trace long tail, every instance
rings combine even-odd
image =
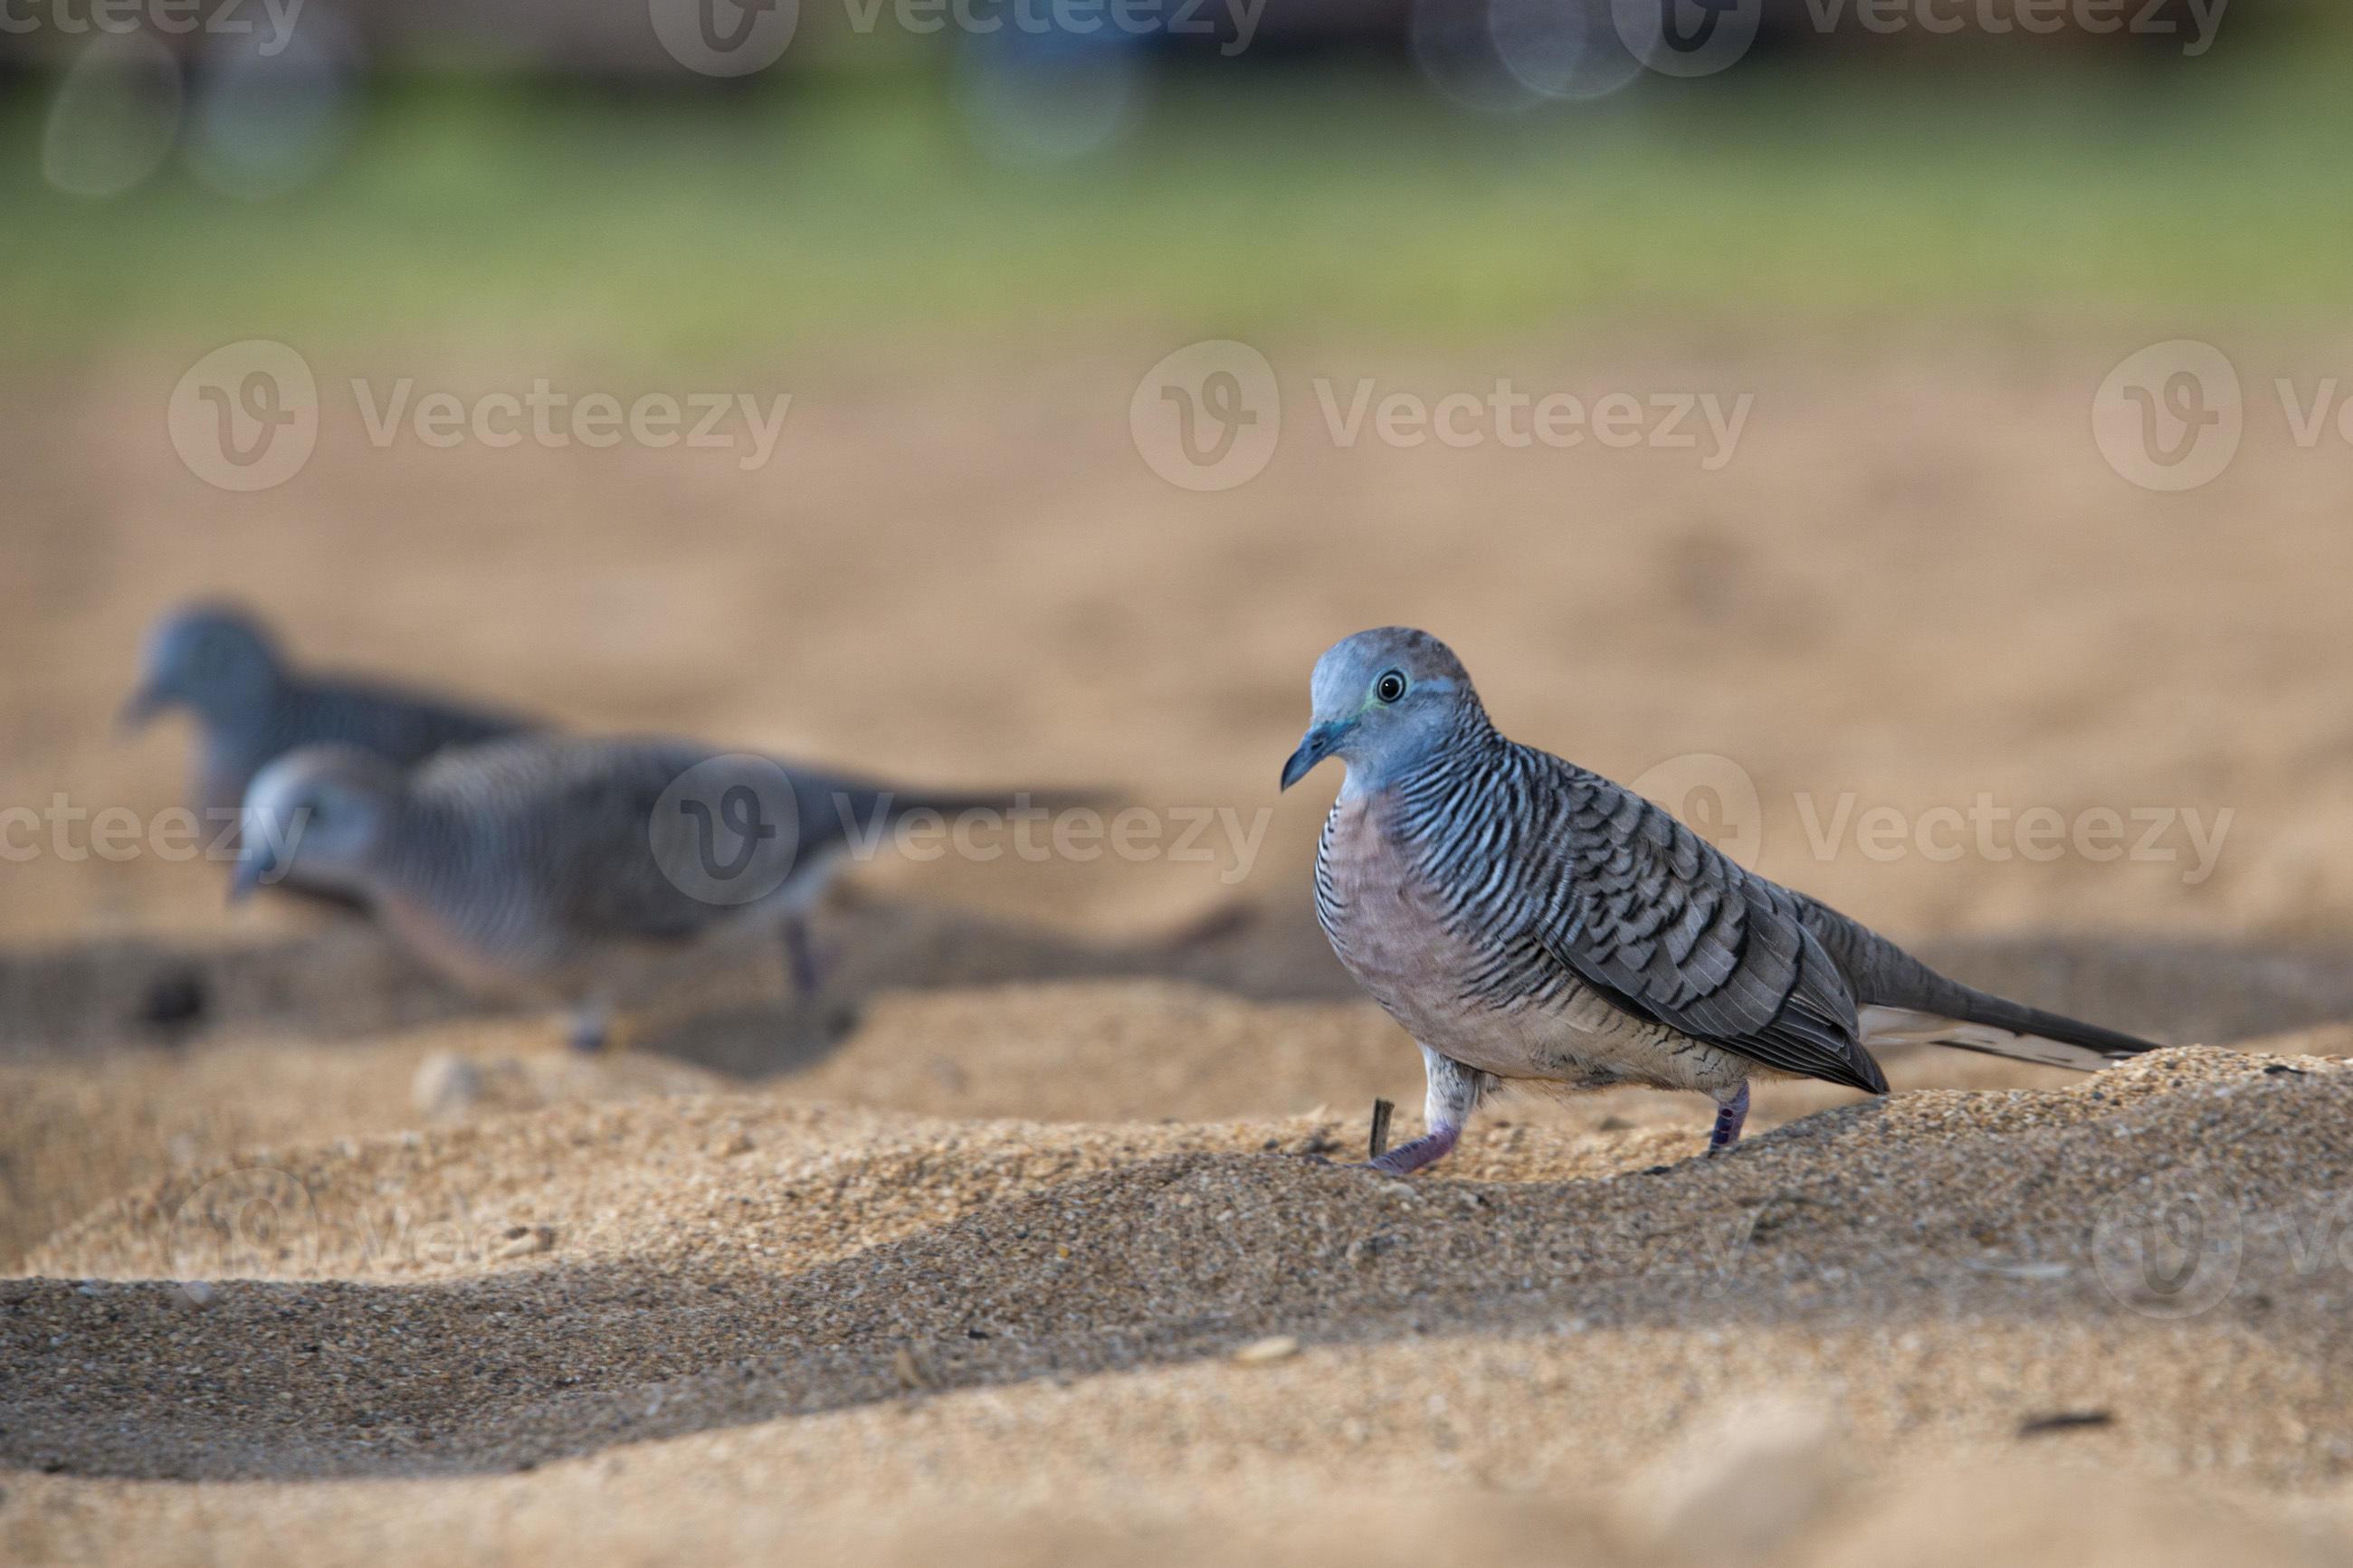
[[[1914,1043],[1938,1045],[2082,1071],[2094,1070],[2159,1047],[2150,1041],[1955,985],[1964,998],[1957,1004],[1948,1001],[1933,1010],[1868,1003],[1860,1009],[1859,1020],[1865,1047]]]
[[[2079,1070],[2094,1070],[2161,1047],[2158,1043],[2021,1004],[1947,979],[1878,934],[1826,907],[1808,900],[1803,917],[1841,968],[1855,994],[1863,1045],[1934,1044]]]

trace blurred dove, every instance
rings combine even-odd
[[[1754,1077],[1803,1077],[1883,1093],[1887,1089],[1869,1045],[1928,1042],[2086,1070],[2156,1047],[2151,1042],[2007,1001],[1943,978],[1878,934],[1810,898],[1746,870],[1652,803],[1552,754],[1508,740],[1493,726],[1461,664],[1443,644],[1422,631],[1390,626],[1349,637],[1319,658],[1312,679],[1313,723],[1281,774],[1286,789],[1328,755],[1343,759],[1347,776],[1321,836],[1314,889],[1317,916],[1342,963],[1420,1045],[1428,1075],[1427,1133],[1375,1159],[1374,1167],[1401,1176],[1444,1156],[1483,1095],[1507,1080],[1577,1089],[1630,1084],[1708,1093],[1719,1107],[1708,1149],[1720,1153],[1738,1139]]]
[[[679,740],[586,738],[536,733],[444,752],[410,771],[355,747],[303,748],[271,763],[256,779],[245,801],[244,844],[232,896],[287,875],[348,889],[368,900],[385,926],[430,963],[473,986],[557,1002],[575,1009],[575,1045],[600,1047],[617,979],[635,961],[663,954],[739,921],[781,921],[797,984],[812,990],[818,979],[801,919],[844,854],[869,852],[908,813],[1034,809],[1044,796],[918,795]]]
[[[145,644],[139,686],[121,710],[121,722],[135,729],[171,707],[186,708],[195,716],[198,736],[191,794],[195,808],[209,816],[235,819],[252,779],[269,761],[299,746],[335,742],[367,750],[401,765],[412,764],[448,747],[470,744],[538,726],[513,714],[479,708],[373,682],[307,674],[293,668],[259,621],[234,607],[199,603],[176,609],[157,621]]]

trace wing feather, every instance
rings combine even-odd
[[[1537,879],[1553,893],[1537,941],[1555,961],[1630,1012],[1775,1069],[1882,1092],[1885,1079],[1861,1043],[1854,999],[1837,964],[1807,925],[1798,896],[1747,872],[1663,810],[1632,793],[1542,752],[1534,787],[1564,792],[1570,805],[1554,828],[1525,847],[1525,852],[1564,862]]]

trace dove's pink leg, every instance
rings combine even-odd
[[[1721,1103],[1709,1141],[1708,1152],[1713,1155],[1725,1152],[1738,1140],[1749,1108],[1750,1097],[1748,1085],[1744,1081],[1736,1095]]]

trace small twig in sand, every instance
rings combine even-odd
[[[2110,1426],[2116,1423],[2115,1413],[2106,1409],[2086,1409],[2057,1412],[2031,1416],[2021,1421],[2018,1427],[2018,1436],[2028,1437],[2054,1432]]]
[[[1369,1141],[1369,1157],[1377,1160],[1386,1153],[1389,1145],[1390,1125],[1395,1108],[1393,1102],[1386,1099],[1377,1097],[1372,1110]]]

